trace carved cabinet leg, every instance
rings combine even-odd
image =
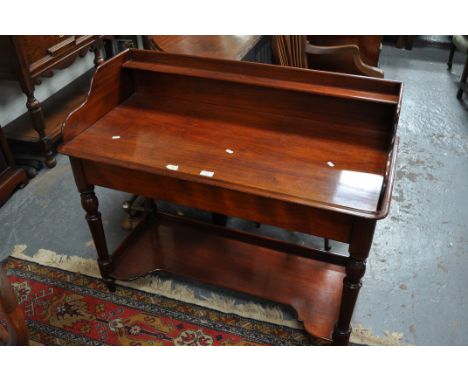
[[[46,137],[45,130],[45,121],[40,102],[34,97],[33,91],[27,91],[27,101],[26,105],[28,109],[34,128],[38,134],[42,145],[42,149],[44,154],[45,159],[45,163],[47,167],[52,168],[56,166],[56,160],[52,151],[51,144],[50,140]]]
[[[94,191],[94,186],[86,183],[82,169],[81,162],[75,159],[71,159],[72,168],[75,179],[81,198],[81,203],[83,208],[86,212],[86,219],[91,232],[98,256],[98,263],[101,275],[111,292],[115,291],[115,279],[109,276],[112,268],[111,258],[108,251],[105,234],[102,223],[101,215],[98,209],[99,203]]]
[[[366,267],[366,262],[372,242],[375,225],[375,221],[362,219],[358,220],[354,223],[352,237],[349,249],[350,256],[347,261],[346,268],[346,275],[343,281],[343,288],[341,300],[340,314],[333,333],[333,345],[348,345],[352,329],[350,324],[356,301],[362,284],[361,280],[365,273]]]

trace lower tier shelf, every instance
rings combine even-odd
[[[288,248],[277,241],[238,231],[164,214],[158,214],[156,219],[148,218],[144,219],[117,249],[112,258],[113,270],[110,277],[121,280],[130,280],[157,270],[162,270],[187,278],[227,288],[290,306],[296,310],[299,320],[304,322],[305,328],[312,336],[330,340],[339,311],[343,281],[345,274],[344,266],[328,263],[324,261],[289,253],[283,249]],[[304,249],[312,254],[322,252],[309,249]]]

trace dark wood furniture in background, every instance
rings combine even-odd
[[[396,37],[395,46],[396,48],[410,50],[413,48],[414,42],[414,37],[416,36],[410,35],[397,35]]]
[[[150,36],[144,36],[145,49],[164,51],[169,53],[182,54],[213,58],[246,61],[251,61],[267,63],[271,63],[271,55],[270,40],[269,36],[247,35],[181,35],[177,36],[155,35]]]
[[[353,45],[357,45],[359,48],[361,58],[364,63],[371,66],[377,67],[378,65],[381,47],[382,36],[374,35],[347,35],[349,36],[333,35],[329,36],[325,35],[319,35],[317,36],[307,36],[307,40],[313,45],[324,46]]]
[[[0,127],[0,207],[4,204],[15,190],[19,187],[24,187],[28,182],[28,178],[24,170],[16,167],[14,159],[3,133],[1,126]]]
[[[90,49],[94,50],[96,66],[103,61],[100,51],[103,36],[92,35],[72,36],[54,36],[0,36],[0,79],[18,81],[27,98],[26,104],[29,114],[22,116],[5,126],[5,134],[13,146],[18,145],[25,148],[28,153],[40,153],[44,158],[47,167],[54,167],[56,163],[54,156],[53,145],[61,139],[61,124],[68,113],[80,104],[84,98],[84,94],[69,92],[68,97],[64,102],[55,102],[59,97],[54,97],[48,104],[44,104],[44,111],[41,104],[35,97],[34,93],[36,85],[40,84],[40,77],[51,77],[54,69],[63,69],[71,65],[78,56],[84,56]]]
[[[274,63],[283,66],[290,66],[298,68],[308,69],[306,53],[306,36],[302,35],[275,35],[271,36],[272,44],[272,50],[274,58]]]
[[[0,345],[28,345],[28,334],[24,312],[22,307],[18,303],[16,297],[1,263],[0,264],[0,320],[6,322],[6,331],[0,324]]]
[[[384,77],[384,72],[379,68],[365,64],[361,59],[360,48],[355,45],[321,46],[312,45],[308,42],[305,48],[308,66],[309,69],[330,71],[367,76],[369,77],[382,78]]]
[[[130,50],[111,59],[97,69],[87,101],[68,117],[64,125],[64,143],[58,151],[70,157],[73,172],[95,245],[102,277],[112,291],[116,280],[131,280],[157,270],[164,270],[185,277],[225,287],[292,306],[312,336],[333,340],[333,344],[347,344],[351,332],[350,321],[363,277],[376,223],[388,214],[393,184],[398,140],[396,134],[403,86],[399,82],[276,66],[136,50]],[[96,185],[294,230],[349,243],[349,255],[325,252],[228,228],[161,213],[152,205],[145,217],[111,255],[108,250],[95,190]]]
[[[453,58],[456,50],[460,51],[466,55],[464,67],[457,92],[457,98],[461,99],[463,95],[463,92],[468,92],[468,83],[467,85],[468,77],[468,36],[458,35],[453,35],[452,40],[451,47],[449,57],[447,64],[448,70],[452,69]]]
[[[307,41],[306,36],[300,35],[280,35],[276,36],[272,36],[272,48],[275,60],[275,63],[285,66],[290,66],[318,70],[361,75],[378,78],[384,78],[384,72],[375,66],[368,65],[362,60],[360,48],[357,44],[339,45],[341,44],[331,45],[333,41],[330,37],[320,42],[324,45],[314,45]],[[337,36],[337,42],[341,41],[343,36]],[[370,37],[368,36],[359,36],[362,37]]]

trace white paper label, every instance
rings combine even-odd
[[[205,170],[202,170],[200,173],[201,176],[212,177],[214,174],[214,172]]]
[[[178,171],[178,167],[180,166],[172,164],[167,164],[166,167],[168,170],[177,171]]]

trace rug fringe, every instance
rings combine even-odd
[[[186,286],[178,284],[174,284],[172,280],[164,280],[155,275],[151,275],[128,282],[116,280],[117,284],[135,289],[207,308],[214,309],[227,314],[236,314],[243,317],[250,318],[285,326],[293,328],[302,328],[299,322],[285,319],[282,310],[276,307],[264,307],[259,304],[253,303],[240,304],[236,303],[235,299],[212,292],[207,296],[196,297],[194,291]],[[29,256],[24,253],[27,248],[27,245],[16,245],[10,257],[28,261],[32,261],[41,265],[48,266],[97,278],[101,278],[100,272],[96,260],[84,258],[78,256],[57,254],[56,252],[44,249],[39,249],[35,255]]]
[[[365,345],[384,346],[399,346],[403,345],[402,341],[404,337],[404,334],[400,332],[395,332],[385,331],[383,336],[374,336],[372,328],[366,328],[359,324],[360,325],[354,325],[352,333],[351,340],[353,343]]]
[[[207,296],[197,297],[192,289],[187,286],[176,284],[171,280],[164,280],[155,275],[151,275],[129,282],[117,281],[117,284],[153,294],[212,309],[229,314],[236,314],[243,317],[271,323],[297,329],[303,327],[300,322],[285,318],[281,309],[273,306],[263,306],[254,302],[244,303],[237,303],[235,299],[212,292]],[[41,265],[54,267],[63,270],[77,273],[96,278],[101,278],[96,260],[72,255],[62,255],[50,250],[40,249],[33,257],[25,254],[27,245],[16,245],[10,257],[28,261],[32,261]],[[351,341],[358,344],[391,346],[402,345],[403,333],[395,332],[385,332],[384,336],[374,336],[371,328],[366,328],[357,324],[352,330]]]

